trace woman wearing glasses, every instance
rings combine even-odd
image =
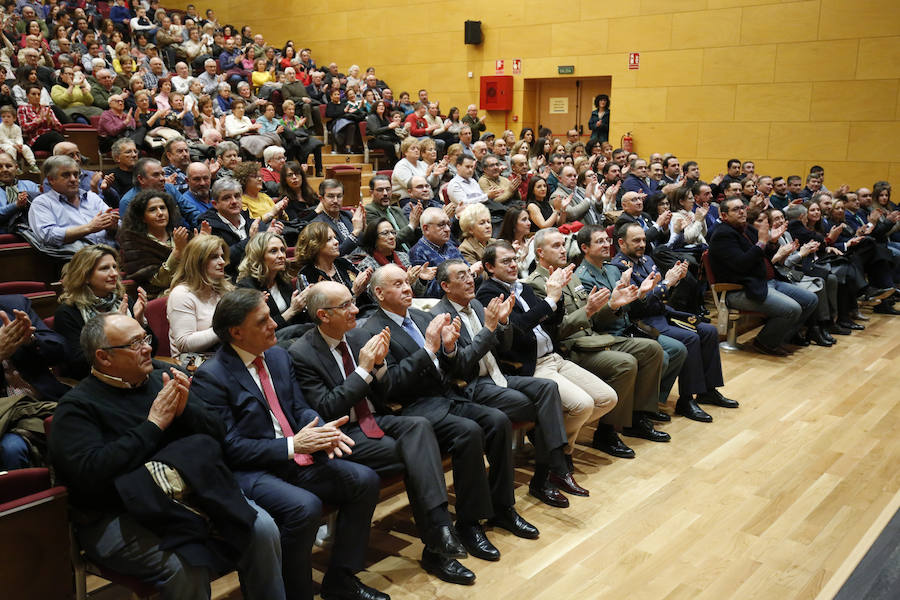
[[[425,296],[429,283],[434,278],[437,268],[424,265],[411,266],[408,254],[396,249],[397,243],[396,231],[391,223],[385,218],[378,218],[368,224],[362,236],[360,246],[366,253],[364,257],[358,264],[358,268],[363,270],[370,269],[374,272],[379,267],[388,264],[394,264],[402,268],[408,275],[407,279],[412,288],[414,296],[419,297]]]
[[[87,320],[99,313],[118,311],[132,316],[146,328],[144,313],[147,297],[143,289],[139,287],[137,297],[130,302],[120,278],[118,263],[118,253],[111,247],[103,244],[85,247],[74,254],[71,260],[63,269],[62,281],[63,289],[54,319],[54,329],[65,338],[67,347],[67,361],[61,365],[63,376],[79,379],[89,375],[90,365],[82,350],[80,342],[81,331]]]

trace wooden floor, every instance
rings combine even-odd
[[[814,347],[800,350],[787,360],[747,352],[723,353],[727,396],[742,402],[737,411],[710,407],[715,423],[703,424],[676,417],[663,428],[673,436],[670,445],[625,438],[638,454],[635,460],[612,459],[583,445],[576,452],[577,481],[591,490],[590,498],[572,498],[570,509],[552,509],[527,496],[528,469],[517,470],[517,510],[542,531],[538,541],[521,540],[503,531],[489,531],[489,536],[502,553],[501,562],[490,563],[471,558],[463,562],[478,575],[474,587],[454,586],[423,573],[418,564],[422,546],[414,535],[405,495],[380,504],[372,531],[370,565],[360,578],[395,598],[568,600],[577,598],[644,599],[759,599],[831,598],[899,505],[900,487],[900,317],[872,316],[865,332],[839,337],[838,345],[830,349]],[[213,597],[238,599],[234,574],[215,583]],[[327,552],[316,550],[319,568],[326,564]]]

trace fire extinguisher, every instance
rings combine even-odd
[[[621,148],[629,153],[633,152],[634,142],[631,132],[627,132],[621,139]]]

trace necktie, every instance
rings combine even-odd
[[[416,343],[420,347],[425,347],[425,340],[412,321],[409,316],[405,316],[402,323],[402,327],[410,336]]]
[[[366,436],[371,439],[379,439],[384,437],[384,433],[376,422],[369,408],[367,399],[363,398],[354,405],[357,419],[361,429]],[[347,344],[342,340],[337,347],[341,355],[345,376],[347,377],[354,372],[353,362]]]
[[[5,189],[8,204],[16,204],[18,200],[18,191],[16,187],[12,186],[6,186]]]
[[[265,366],[262,356],[257,356],[252,363],[256,369],[265,397],[270,409],[274,415],[284,435],[292,437],[294,434],[284,414]],[[303,466],[313,464],[312,455],[295,453],[294,460],[298,465]]]
[[[637,221],[642,227],[642,228],[646,230],[648,226],[646,222],[642,216],[637,217]]]
[[[506,379],[502,373],[496,360],[491,352],[487,352],[480,361],[480,374],[483,372],[489,375],[495,384],[500,387],[506,387],[507,383]],[[470,306],[466,306],[461,310],[467,320],[469,328],[473,338],[483,327],[480,321]]]
[[[350,230],[346,226],[341,219],[339,215],[335,222],[339,230],[342,240],[345,239],[351,235]]]

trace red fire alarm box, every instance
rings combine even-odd
[[[496,75],[492,76],[480,76],[480,108],[483,110],[511,110],[513,97],[513,76],[509,75]]]

